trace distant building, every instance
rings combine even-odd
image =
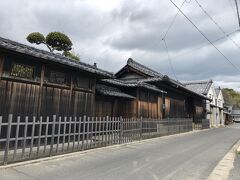
[[[232,110],[231,115],[233,119],[234,122],[240,122],[240,110]]]
[[[185,82],[186,87],[190,89],[191,90],[204,95],[210,98],[211,100],[211,102],[210,103],[206,101],[206,117],[210,122],[210,126],[213,127],[217,127],[225,124],[223,113],[223,108],[224,110],[223,103],[224,105],[224,100],[221,89],[220,87],[216,88],[215,89],[214,84],[212,80],[207,80],[209,81],[201,81]]]
[[[234,121],[233,120],[231,115],[233,106],[228,105],[224,104],[224,109],[223,114],[225,122],[226,125],[230,124]]]

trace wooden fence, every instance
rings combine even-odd
[[[101,147],[117,144],[126,143],[143,139],[168,135],[191,131],[192,129],[192,119],[155,119],[133,118],[111,117],[62,117],[53,116],[44,118],[28,117],[23,118],[11,115],[9,115],[8,119],[3,119],[0,115],[0,164],[5,165],[9,163],[33,159],[66,153]]]

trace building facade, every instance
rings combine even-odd
[[[206,119],[208,119],[211,127],[217,127],[221,126],[225,124],[223,110],[224,112],[224,100],[221,89],[220,87],[217,88],[216,89],[212,80],[207,80],[209,81],[199,81],[185,82],[186,87],[192,90],[193,91],[200,93],[210,98],[212,100],[209,102],[205,102],[206,110]]]
[[[194,91],[190,89],[185,85],[147,67],[131,59],[128,60],[126,65],[115,74],[100,69],[95,66],[72,60],[60,55],[41,50],[12,41],[4,38],[0,38],[0,116],[7,118],[8,114],[13,114],[17,116],[50,116],[54,115],[61,116],[96,116],[101,117],[105,116],[120,117],[139,117],[155,119],[180,118],[192,118],[195,123],[200,122],[205,116],[206,109],[204,103],[210,100],[206,95]]]

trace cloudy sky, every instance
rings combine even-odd
[[[25,38],[31,32],[39,31],[45,35],[49,32],[54,31],[59,31],[65,33],[72,39],[75,53],[79,54],[82,61],[92,64],[96,62],[99,67],[115,73],[124,65],[129,57],[162,73],[174,77],[173,73],[164,43],[162,39],[178,10],[173,6],[169,0],[69,0],[9,0],[5,1],[1,0],[0,5],[1,9],[0,14],[0,36],[29,45]],[[215,49],[203,37],[183,15],[179,14],[169,31],[166,37],[166,42],[168,47],[170,58],[178,80],[186,81],[191,80],[213,79],[219,85],[226,87],[230,87],[240,91],[240,72],[233,68],[229,62]],[[219,40],[214,43],[216,46],[235,66],[240,68],[240,32],[238,32],[238,24],[236,12],[234,5],[234,0],[197,0],[211,16],[222,29],[227,33],[236,32],[231,34],[231,38],[236,44],[227,38],[223,38],[224,34],[219,29],[203,12],[199,7],[195,0],[187,0],[181,9],[199,28],[211,41]],[[184,0],[172,0],[179,6],[181,5]],[[39,46],[39,48],[44,48],[44,46]]]

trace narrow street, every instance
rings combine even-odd
[[[109,180],[116,179],[140,179],[144,180],[151,179],[206,179],[211,172],[218,163],[231,148],[240,138],[240,124],[236,124],[226,128],[221,128],[173,136],[158,138],[128,145],[119,146],[96,150],[85,153],[63,158],[56,159],[28,165],[14,167],[0,170],[1,178],[3,180],[28,180],[32,179],[47,180],[54,180],[65,179],[69,180],[78,179],[84,180],[97,179]]]

